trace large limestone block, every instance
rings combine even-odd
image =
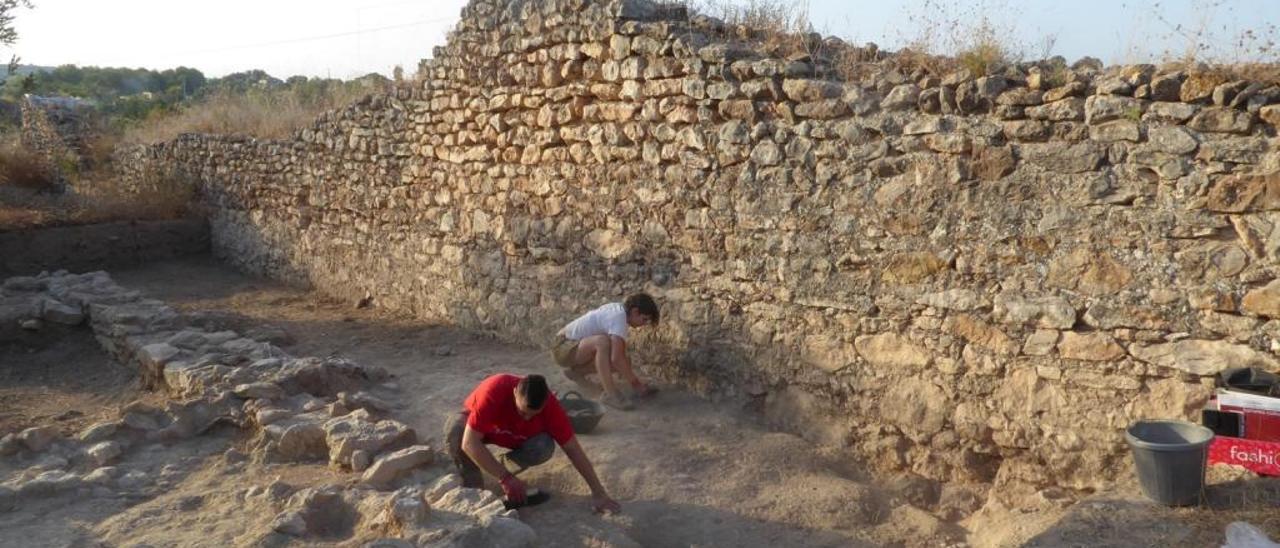
[[[138,351],[136,356],[141,366],[146,370],[154,373],[158,375],[163,369],[164,365],[181,353],[179,349],[166,343],[155,343],[143,347]]]
[[[1089,172],[1097,169],[1105,157],[1105,149],[1094,143],[1086,142],[1067,146],[1059,144],[1029,144],[1021,145],[1020,151],[1024,160],[1051,172],[1068,174]]]
[[[906,436],[919,443],[927,441],[934,435],[942,431],[954,407],[942,390],[925,379],[905,379],[894,386],[884,395],[880,405],[880,412],[883,420],[899,428]]]
[[[1241,307],[1246,313],[1262,317],[1275,318],[1280,318],[1280,278],[1272,281],[1264,287],[1252,290],[1246,293],[1241,303]]]
[[[1050,262],[1045,282],[1051,286],[1077,290],[1089,295],[1102,295],[1114,293],[1127,287],[1133,280],[1133,273],[1128,267],[1116,260],[1109,253],[1100,253],[1081,247],[1061,256]]]
[[[931,252],[903,252],[895,255],[888,260],[881,274],[882,278],[885,282],[899,284],[910,284],[922,281],[947,267],[947,262]]]
[[[1101,329],[1131,328],[1138,329],[1161,330],[1169,327],[1169,321],[1156,310],[1144,306],[1106,302],[1099,302],[1089,307],[1083,318],[1086,324]]]
[[[390,453],[379,458],[363,475],[361,481],[366,484],[381,487],[387,486],[399,476],[419,466],[430,463],[433,459],[434,454],[429,446],[421,445],[415,445]]]
[[[973,290],[961,288],[926,294],[918,298],[915,303],[942,309],[966,311],[981,307],[984,303],[982,298]]]
[[[603,258],[610,259],[619,257],[629,252],[633,245],[629,238],[614,231],[605,229],[598,229],[590,232],[585,239],[585,245],[592,251]]]
[[[1182,82],[1179,96],[1180,102],[1187,103],[1206,102],[1211,98],[1215,88],[1226,81],[1226,76],[1220,74],[1208,72],[1197,72],[1188,75]]]
[[[887,110],[895,110],[912,108],[916,107],[920,92],[919,88],[912,84],[902,84],[893,88],[881,102],[881,107]]]
[[[1057,330],[1047,329],[1040,329],[1028,335],[1026,340],[1023,345],[1022,352],[1027,355],[1038,356],[1042,356],[1050,354],[1056,346],[1061,334]]]
[[[1245,345],[1215,340],[1188,339],[1175,342],[1149,345],[1135,344],[1130,346],[1129,351],[1135,358],[1154,365],[1178,369],[1195,375],[1210,376],[1230,367],[1257,367],[1269,370],[1280,369],[1280,361],[1269,355]]]
[[[384,449],[396,449],[410,445],[416,440],[416,433],[404,424],[391,420],[373,421],[367,411],[362,409],[341,417],[330,419],[324,426],[331,464],[349,468],[353,453],[358,450],[363,450],[374,456]]]
[[[1085,103],[1085,109],[1086,123],[1094,125],[1113,120],[1124,118],[1135,120],[1139,119],[1143,111],[1144,106],[1141,101],[1128,97],[1109,95],[1095,95],[1088,98]]]
[[[999,354],[1006,355],[1013,355],[1018,352],[1019,344],[999,329],[969,315],[962,314],[948,317],[944,324],[944,330],[961,337],[969,342]]]
[[[794,102],[808,102],[839,98],[843,95],[845,89],[839,84],[834,82],[822,80],[798,79],[785,79],[782,84],[783,92]]]
[[[1234,174],[1219,178],[1209,190],[1207,208],[1213,211],[1229,213],[1239,213],[1270,210],[1280,210],[1280,173],[1273,172],[1262,174]]]
[[[836,372],[851,364],[854,360],[854,350],[852,346],[832,336],[815,334],[807,336],[804,343],[803,356],[805,363],[829,372]]]
[[[1111,361],[1123,358],[1126,354],[1125,350],[1110,335],[1100,332],[1087,333],[1063,332],[1057,347],[1059,355],[1063,358],[1086,361]]]
[[[1187,123],[1188,127],[1197,131],[1222,133],[1248,134],[1252,128],[1254,117],[1252,113],[1224,107],[1204,108]]]
[[[995,298],[993,314],[997,321],[1004,323],[1033,326],[1052,329],[1069,329],[1076,323],[1076,311],[1064,298],[1053,296],[1031,297],[1010,293],[1002,293]]]
[[[323,457],[329,451],[326,443],[325,418],[323,412],[314,412],[286,418],[267,425],[263,428],[264,435],[275,441],[275,456],[288,461],[300,461]]]
[[[1156,151],[1171,154],[1190,154],[1198,148],[1199,142],[1191,131],[1182,126],[1161,126],[1150,129],[1148,133],[1149,147]]]
[[[1069,97],[1047,103],[1043,105],[1026,108],[1026,114],[1028,118],[1055,122],[1070,121],[1079,121],[1085,119],[1085,101],[1077,97]],[[1050,99],[1046,95],[1046,100]]]
[[[60,324],[69,325],[78,325],[84,321],[85,317],[82,309],[78,306],[74,306],[51,300],[45,300],[42,307],[42,318],[47,321]]]
[[[859,355],[874,366],[886,368],[916,370],[926,367],[932,361],[928,350],[915,344],[907,338],[897,333],[882,333],[874,335],[867,335],[856,338],[854,345]]]

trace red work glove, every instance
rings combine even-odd
[[[526,484],[511,474],[507,474],[500,481],[504,494],[508,501],[517,504],[523,504],[526,500]]]

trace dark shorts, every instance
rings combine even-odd
[[[478,465],[463,451],[461,446],[469,411],[464,411],[453,415],[446,421],[444,433],[448,452],[454,463],[465,487],[478,488],[483,487],[483,474]],[[547,433],[541,433],[529,439],[519,447],[498,456],[499,462],[510,469],[513,465],[518,469],[511,472],[518,473],[530,467],[544,463],[549,460],[555,451],[556,443]]]

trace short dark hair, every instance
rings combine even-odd
[[[624,307],[627,312],[633,309],[637,309],[642,314],[651,318],[653,323],[658,323],[660,316],[659,308],[653,298],[649,295],[645,293],[637,293],[628,297],[624,303]]]
[[[528,375],[519,382],[516,389],[517,393],[521,395],[530,409],[541,409],[545,403],[549,393],[549,390],[545,378],[540,375]]]

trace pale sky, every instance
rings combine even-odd
[[[399,64],[412,74],[420,59],[431,56],[432,47],[443,43],[467,0],[35,0],[35,10],[19,9],[16,24],[21,39],[13,48],[0,48],[5,61],[15,51],[25,63],[44,65],[68,64],[162,69],[189,65],[213,77],[258,67],[282,79],[295,74],[349,78],[372,72],[388,74]],[[1264,31],[1280,23],[1280,0],[1166,0],[1162,2],[1111,0],[768,0],[808,4],[811,21],[821,31],[861,42],[872,41],[887,49],[898,49],[920,29],[910,16],[940,19],[939,14],[950,10],[971,21],[973,12],[988,13],[999,28],[1012,29],[1011,40],[1030,46],[1028,53],[1038,58],[1045,35],[1057,36],[1051,53],[1073,60],[1088,54],[1110,63],[1141,61],[1166,49],[1182,49],[1182,45],[1171,40],[1173,26],[1212,29],[1219,37],[1230,37],[1247,28]],[[712,0],[743,5],[753,0]],[[1163,22],[1151,14],[1163,13]]]

